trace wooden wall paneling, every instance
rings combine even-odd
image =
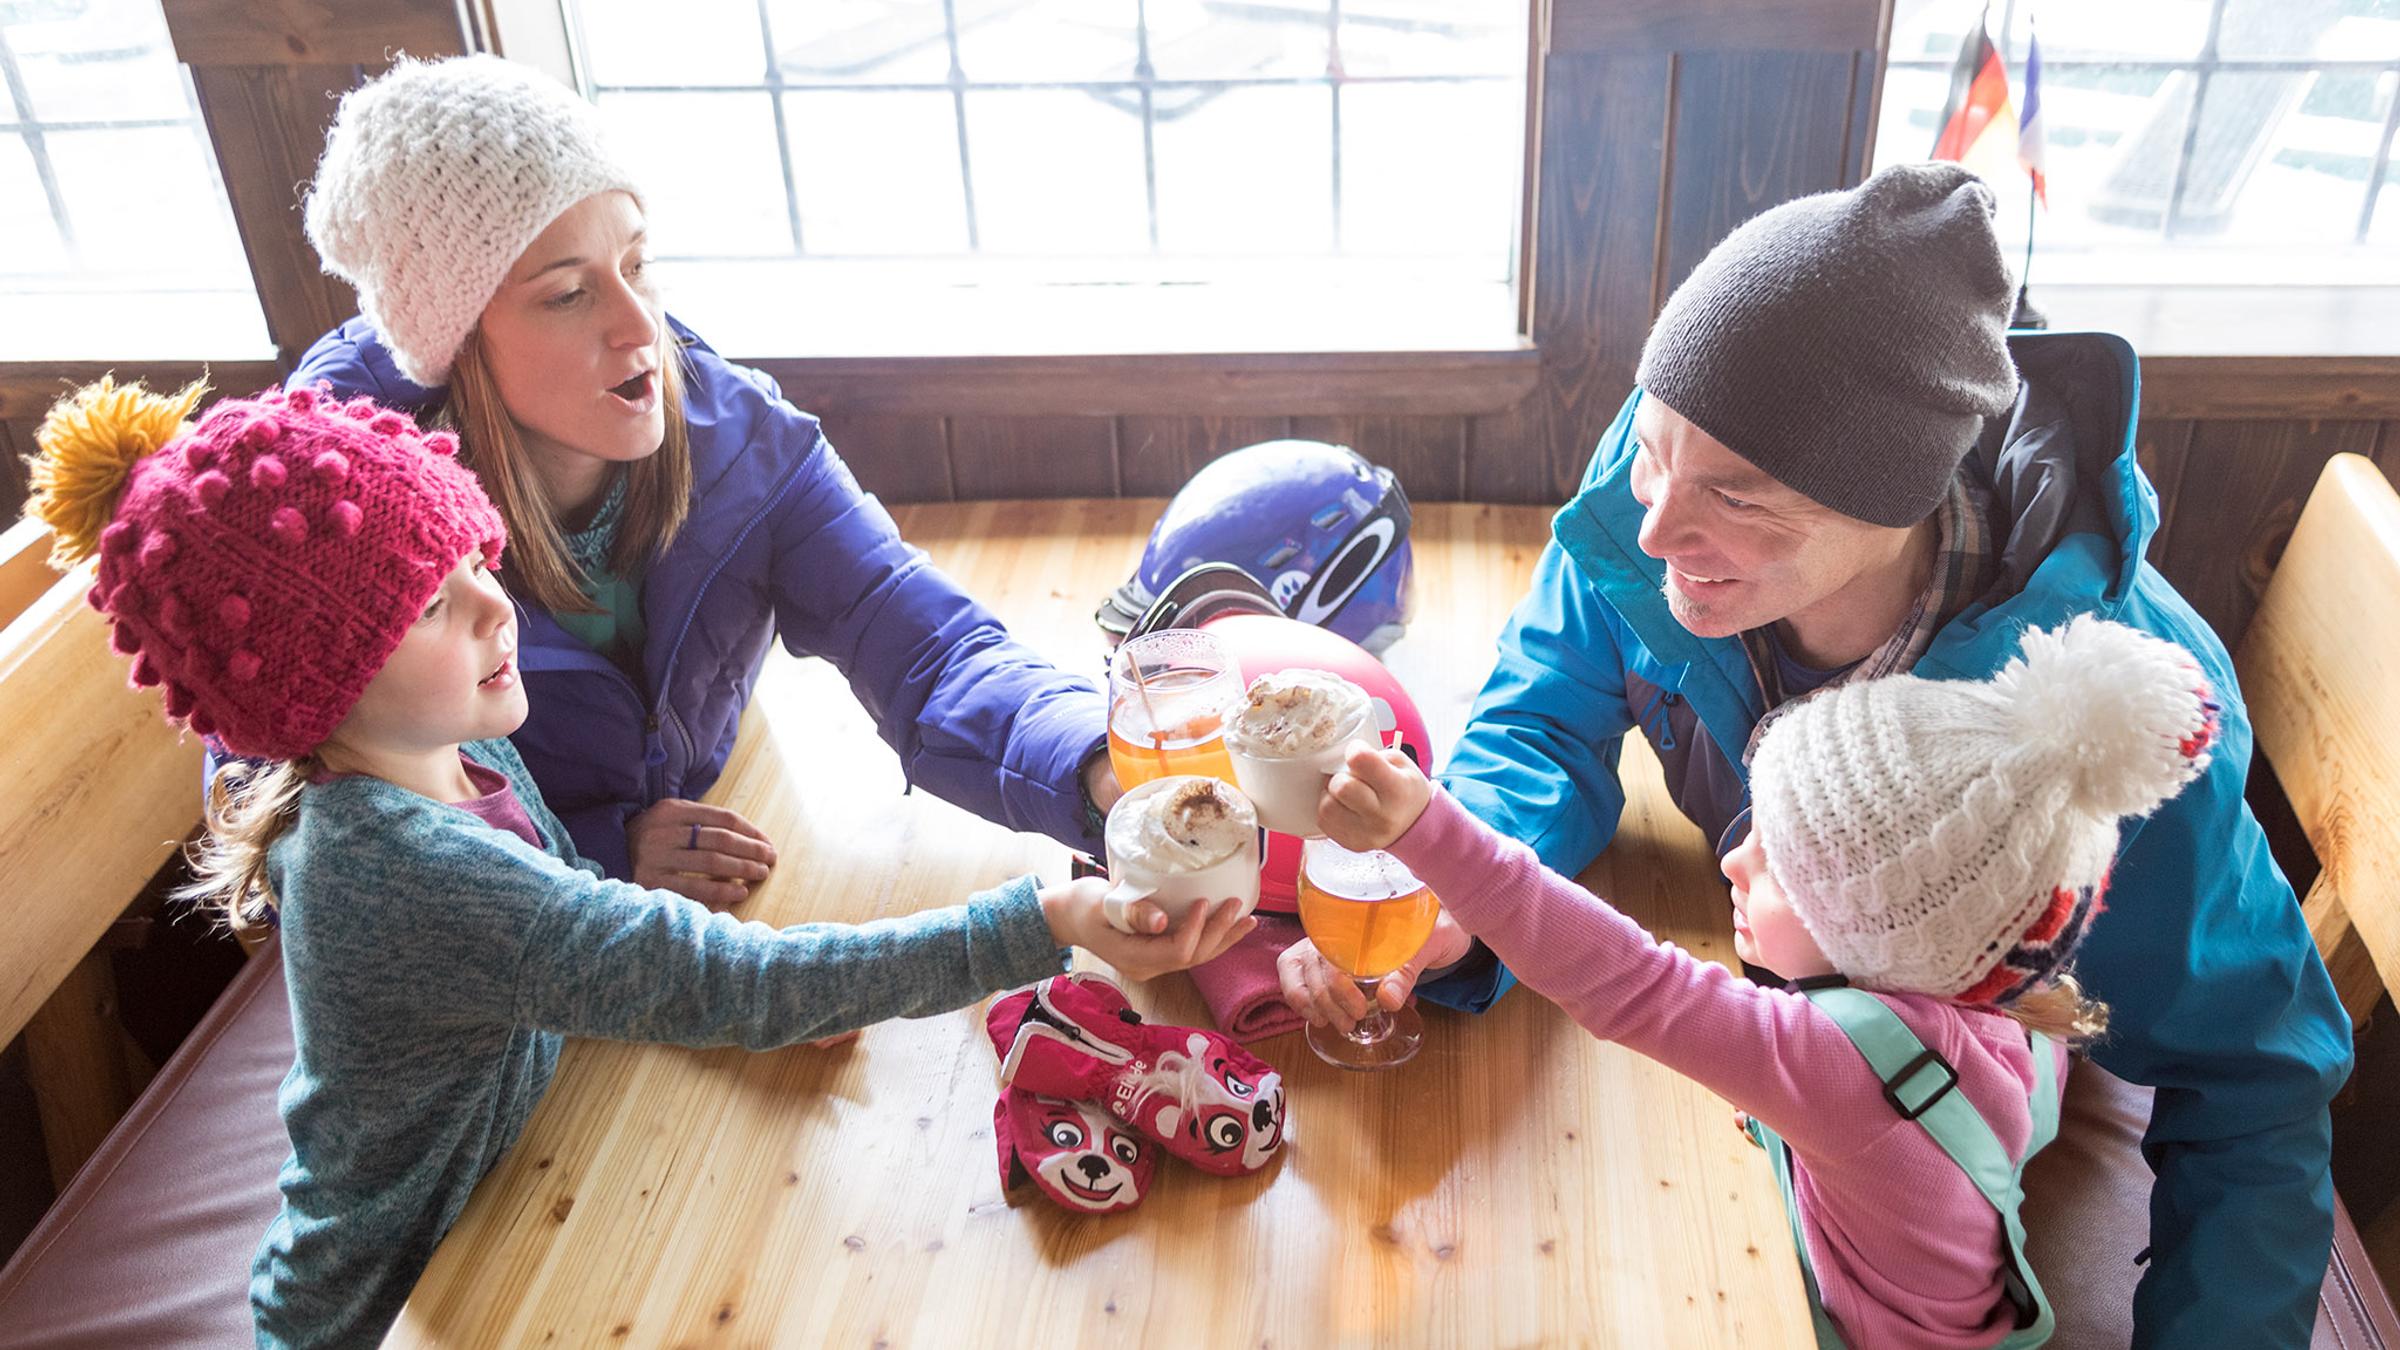
[[[231,394],[247,394],[276,381],[281,375],[274,363],[262,361],[207,363],[188,361],[110,363],[81,361],[52,364],[0,363],[0,527],[17,519],[29,492],[24,457],[36,453],[36,430],[50,406],[74,388],[109,373],[121,383],[142,382],[153,390],[173,390],[204,374],[214,390],[210,400]]]
[[[2177,491],[2173,530],[2157,566],[2231,648],[2239,643],[2267,579],[2327,458],[2338,452],[2372,452],[2379,430],[2378,422],[2324,421],[2199,422],[2194,426]]]
[[[1680,56],[1675,87],[1663,299],[1719,241],[1744,221],[1775,205],[1852,182],[1849,146],[1860,60],[1854,51],[1699,51]]]
[[[1633,385],[1633,372],[1647,327],[1666,157],[1673,60],[1668,55],[1596,56],[1552,54],[1543,69],[1544,116],[1534,271],[1539,278],[1532,336],[1541,355],[1543,381],[1534,406],[1478,420],[1468,481],[1471,498],[1502,502],[1562,502],[1580,482],[1592,449]]]
[[[302,227],[301,204],[341,94],[359,81],[359,71],[352,65],[193,66],[192,75],[269,332],[283,363],[292,366],[316,338],[356,312],[355,296],[346,284],[324,273]]]
[[[462,54],[470,48],[455,0],[167,0],[164,14],[179,58],[190,65],[201,111],[213,144],[271,339],[288,367],[324,332],[357,311],[348,286],[323,274],[302,227],[300,204],[341,95],[402,53],[426,59]]]
[[[2400,356],[2169,356],[2142,361],[2142,404],[2168,415],[2199,420],[2277,419],[2295,417],[2400,418]],[[2261,326],[2277,323],[2270,286],[2259,288],[2270,295],[2258,304],[2254,317]],[[2221,309],[2209,321],[2221,326],[2228,321]],[[2168,291],[2160,304],[2170,304]],[[2375,321],[2361,317],[2362,326]]]
[[[1293,436],[1292,419],[1285,417],[1182,417],[1141,415],[1118,418],[1120,485],[1123,495],[1135,497],[1170,497],[1201,468],[1222,455],[1256,443]]]
[[[2146,555],[2155,566],[2164,560],[2180,495],[2180,483],[2187,461],[2194,423],[2172,419],[2142,419],[2137,426],[2136,447],[2138,464],[2158,494],[2160,521]]]
[[[1358,416],[1354,417],[1295,417],[1291,429],[1296,436],[1350,446],[1370,461],[1392,469],[1412,501],[1456,501],[1463,498],[1467,425],[1464,417],[1406,417]]]
[[[179,60],[197,66],[320,64],[357,64],[387,61],[395,51],[426,59],[465,51],[458,0],[228,0],[162,0]]]
[[[251,393],[279,379],[281,372],[274,362],[261,360],[212,362],[176,360],[172,361],[68,361],[52,363],[0,363],[0,421],[22,425],[26,434],[16,443],[24,454],[32,451],[32,430],[57,400],[81,385],[111,374],[121,385],[138,381],[157,391],[172,391],[196,378],[206,377],[211,387],[210,402],[218,397]]]
[[[821,426],[825,436],[863,486],[888,504],[952,500],[956,497],[951,472],[947,419],[935,416],[898,416],[836,412],[821,415]]]
[[[1503,410],[1532,392],[1540,378],[1540,356],[1529,348],[1461,351],[777,358],[733,357],[764,370],[813,410],[1003,417],[1157,415],[1248,417],[1279,414],[1456,414]]]
[[[14,522],[28,496],[27,470],[22,458],[34,452],[34,433],[37,423],[30,419],[0,419],[0,525]]]
[[[1116,419],[1109,417],[1052,416],[1048,417],[958,417],[951,424],[952,483],[958,499],[1086,497],[1120,496],[1116,457]]]
[[[1563,500],[1551,470],[1553,455],[1562,461],[1571,458],[1570,447],[1554,446],[1553,399],[1546,389],[1505,412],[1476,416],[1468,420],[1464,500],[1497,504],[1554,505]]]
[[[1882,5],[1854,0],[1586,0],[1552,0],[1550,22],[1553,52],[1595,52],[1612,50],[1769,49],[1812,51],[1873,49],[1882,25]]]

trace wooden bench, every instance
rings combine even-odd
[[[0,534],[0,778],[10,789],[0,826],[0,893],[9,896],[10,941],[0,944],[0,1044],[22,1033],[58,1199],[0,1273],[0,1346],[135,1346],[248,1343],[247,1262],[276,1207],[275,1175],[288,1148],[275,1110],[275,1088],[292,1061],[288,1013],[272,944],[253,960],[154,1079],[126,1060],[107,951],[93,949],[201,821],[201,743],[164,722],[155,693],[129,688],[124,659],[110,649],[104,619],[88,605],[89,563],[62,577],[48,567],[49,537],[30,521]]]
[[[2326,463],[2236,656],[2258,748],[2272,766],[2321,866],[2303,906],[2344,1006],[2361,1026],[2384,994],[2400,987],[2400,878],[2390,854],[2400,839],[2400,495],[2372,461],[2344,453]],[[2400,1264],[2400,1204],[2370,1224],[2370,1243],[2388,1275]]]
[[[0,821],[0,893],[10,896],[11,941],[0,945],[0,1045],[22,1032],[54,1183],[63,1187],[128,1107],[146,1075],[124,1054],[107,954],[92,949],[200,821],[200,746],[162,721],[155,695],[128,687],[123,660],[109,648],[104,620],[82,598],[92,579],[88,565],[63,578],[48,567],[49,535],[37,522],[23,521],[0,537],[0,781],[9,784],[11,806]]]

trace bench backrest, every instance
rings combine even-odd
[[[0,946],[0,1045],[14,1038],[174,850],[192,833],[201,818],[201,742],[164,722],[157,692],[129,687],[125,659],[110,649],[105,622],[83,599],[93,579],[89,562],[63,577],[47,572],[47,531],[21,523],[0,537],[0,807],[0,895],[8,931]]]
[[[51,540],[48,530],[36,520],[21,519],[0,534],[0,628],[4,628],[61,578],[48,561]]]
[[[2400,838],[2400,495],[2372,461],[2345,453],[2327,462],[2236,657],[2257,745],[2273,767],[2323,869],[2304,904],[2345,1005],[2359,1021],[2400,977],[2400,868],[2393,867],[2392,847]]]

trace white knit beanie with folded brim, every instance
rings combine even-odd
[[[1752,766],[1753,819],[1770,873],[1825,957],[1857,986],[1999,1005],[2056,977],[2099,908],[2124,817],[2144,815],[2172,797],[2207,766],[2220,708],[2193,656],[2172,643],[2086,614],[2055,630],[2027,632],[2019,657],[1988,681],[1935,681],[1904,675],[1837,686],[1790,708],[1763,735]]]
[[[478,55],[432,62],[405,61],[342,99],[305,206],[305,227],[326,272],[348,281],[405,376],[428,388],[444,385],[458,351],[525,248],[564,211],[596,193],[619,189],[641,199],[635,182],[611,154],[592,105],[541,72],[493,56]]]

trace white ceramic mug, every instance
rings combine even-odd
[[[1318,823],[1318,804],[1332,776],[1344,767],[1350,751],[1355,747],[1381,748],[1382,742],[1377,732],[1376,700],[1370,703],[1328,746],[1289,757],[1272,757],[1244,751],[1228,739],[1228,752],[1241,788],[1251,798],[1262,824],[1269,830],[1304,838],[1322,835]]]
[[[1109,837],[1108,866],[1112,886],[1103,899],[1103,915],[1113,927],[1132,934],[1129,910],[1134,902],[1147,899],[1166,913],[1171,923],[1178,922],[1197,903],[1235,897],[1241,901],[1240,913],[1247,915],[1257,906],[1261,859],[1259,834],[1254,821],[1245,829],[1242,845],[1225,859],[1195,870],[1157,869],[1122,857],[1113,836]],[[1139,785],[1120,798],[1110,813],[1144,809],[1143,802],[1192,780],[1190,776],[1172,775]],[[1228,794],[1247,803],[1237,788],[1219,783]]]

